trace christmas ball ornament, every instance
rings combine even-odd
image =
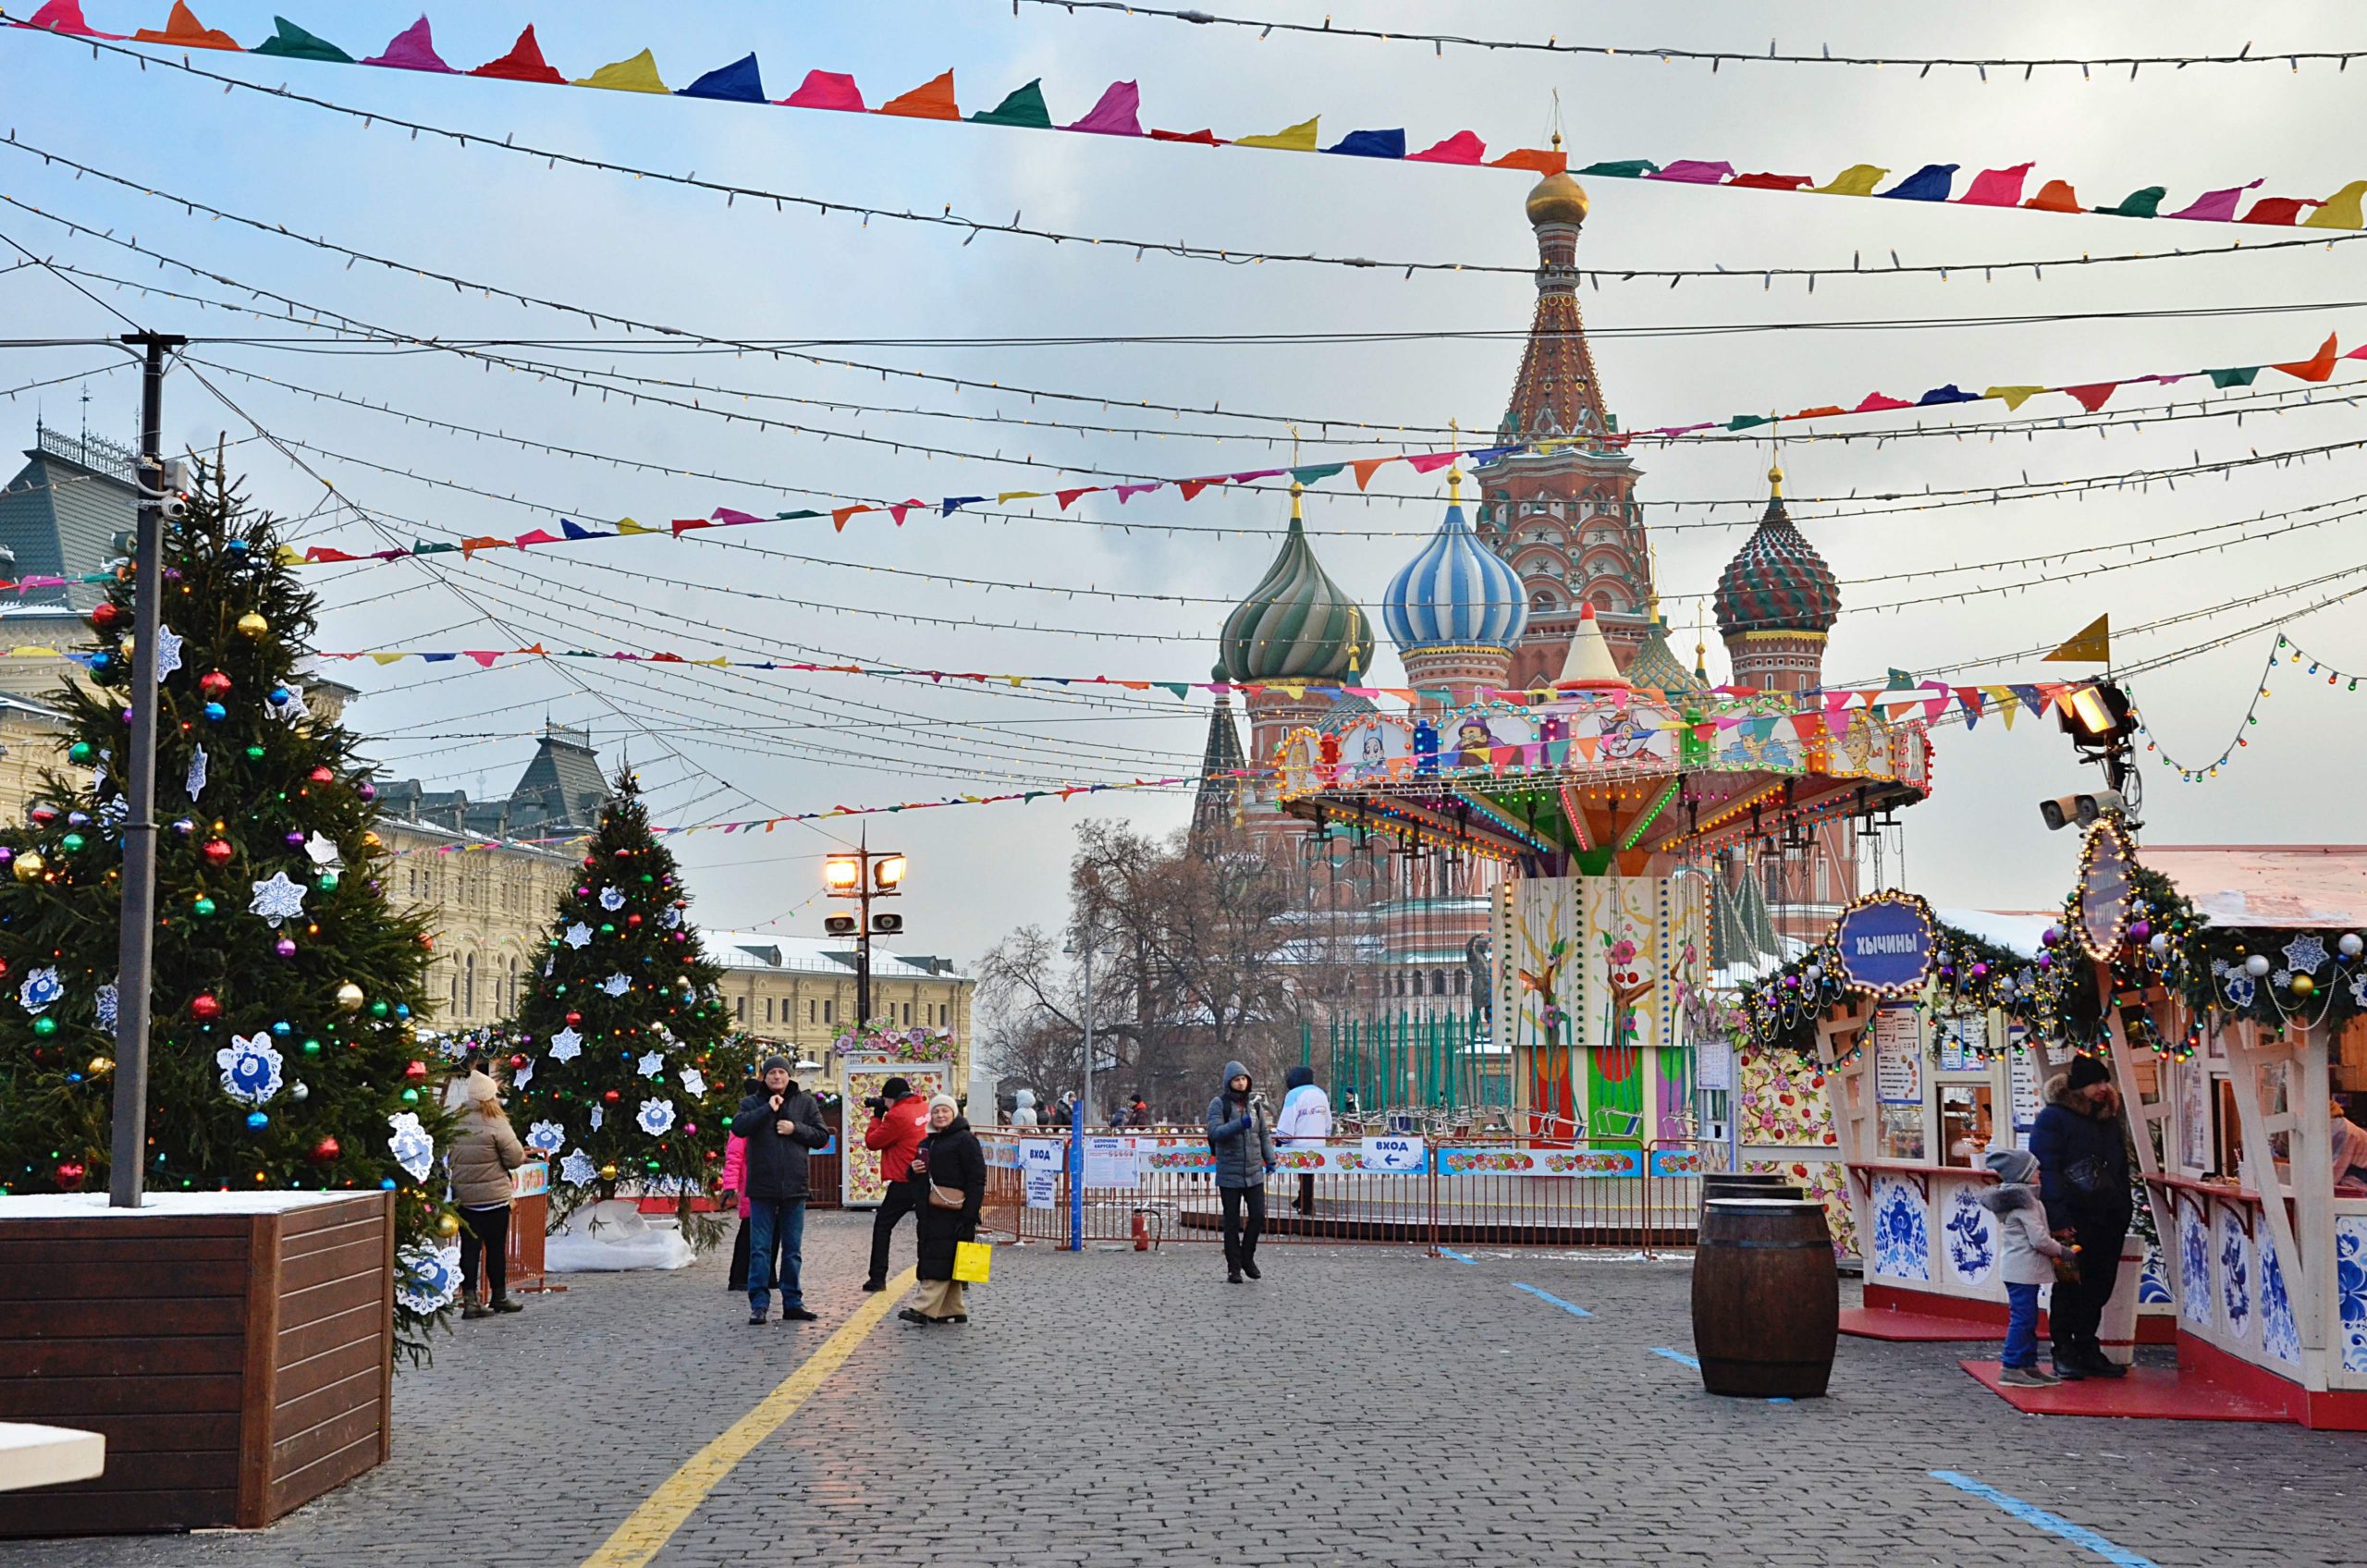
[[[56,808],[48,804],[36,804],[28,811],[29,820],[36,827],[46,827],[55,820],[58,815]]]
[[[69,852],[79,852],[84,846],[86,841],[82,834],[70,832],[63,836],[60,841],[61,848]]]
[[[235,854],[234,847],[225,839],[212,838],[201,846],[200,854],[212,866],[219,867],[227,865]]]
[[[219,702],[208,702],[203,705],[202,714],[210,721],[218,723],[227,718],[227,707]]]
[[[357,793],[360,799],[366,802],[374,801],[377,792],[374,785],[365,782],[358,788]]]
[[[411,1015],[411,1011],[407,1004],[398,1003],[394,1011],[399,1018],[408,1019]]]
[[[192,902],[192,910],[195,914],[202,917],[209,917],[216,913],[218,906],[215,900],[209,896],[202,895]]]
[[[639,913],[628,913],[626,924],[630,927],[638,927],[643,922],[643,917]]]
[[[78,764],[88,764],[94,754],[92,746],[86,741],[76,741],[68,749],[68,759]]]
[[[420,1096],[419,1092],[413,1088],[406,1088],[401,1092],[400,1098],[404,1103],[418,1103]]]
[[[292,938],[283,936],[275,941],[275,951],[280,958],[288,959],[295,957],[298,949]]]
[[[275,686],[266,694],[266,700],[274,707],[285,706],[292,695],[286,686]]]
[[[335,1000],[340,1009],[349,1012],[359,1011],[365,999],[364,993],[359,986],[350,981],[340,984],[335,993]]]
[[[2157,933],[2152,937],[2148,944],[2149,949],[2157,956],[2166,955],[2169,950],[2170,943],[2167,935]]]
[[[509,1060],[509,1064],[513,1071],[523,1067],[527,1059],[522,1054],[513,1053]]]
[[[283,841],[292,848],[301,848],[306,840],[306,835],[300,829],[291,829],[283,836]]]
[[[112,601],[102,601],[90,612],[89,619],[94,626],[103,630],[116,624],[123,616],[124,612]]]
[[[383,1019],[388,1016],[390,1010],[388,1004],[382,1000],[371,1002],[369,1011],[374,1018]]]
[[[266,749],[260,744],[251,744],[245,748],[245,754],[250,761],[261,761],[266,756]]]
[[[327,1163],[336,1160],[341,1153],[341,1145],[333,1135],[324,1137],[309,1150],[309,1157],[316,1163]]]
[[[580,1023],[582,1020],[581,1012],[570,1011],[565,1016],[565,1022],[570,1026]]]
[[[620,1097],[619,1091],[613,1089],[604,1092],[603,1098],[606,1103],[612,1104],[618,1103]]]
[[[198,686],[201,692],[209,699],[217,699],[227,695],[231,691],[233,683],[230,677],[219,670],[212,670],[200,677]]]
[[[310,771],[308,778],[312,783],[318,785],[327,785],[335,780],[335,773],[325,766],[318,766]]]
[[[58,1164],[55,1170],[59,1187],[68,1190],[78,1189],[87,1175],[86,1166],[78,1161],[66,1161]]]
[[[2297,998],[2307,998],[2312,995],[2317,987],[2312,977],[2305,973],[2293,976],[2290,988]]]
[[[2336,944],[2339,954],[2346,959],[2356,959],[2361,956],[2363,949],[2367,949],[2367,939],[2358,933],[2349,933],[2341,937]]]
[[[92,1058],[85,1070],[92,1078],[101,1076],[111,1071],[114,1064],[111,1059],[103,1055]]]
[[[209,1022],[219,1017],[223,1010],[218,998],[209,992],[201,993],[190,1000],[190,1009],[191,1015],[202,1021]]]
[[[270,1119],[266,1112],[256,1110],[249,1113],[246,1119],[246,1124],[251,1131],[260,1131],[268,1126]]]
[[[2037,966],[2042,969],[2051,969],[2054,964],[2054,956],[2052,952],[2043,950],[2037,955],[2035,960]]]
[[[339,885],[340,877],[338,872],[333,868],[323,868],[318,875],[317,881],[319,887],[325,890],[333,890]]]
[[[2256,978],[2267,975],[2272,968],[2271,960],[2264,954],[2255,953],[2247,958],[2244,964],[2247,974]]]
[[[239,618],[236,623],[236,630],[242,636],[251,640],[261,639],[270,631],[269,622],[261,614],[251,611]]]
[[[322,1048],[320,1041],[316,1038],[307,1038],[301,1043],[300,1049],[303,1054],[315,1056],[319,1054]]]
[[[301,1081],[297,1081],[290,1086],[289,1093],[292,1098],[300,1103],[309,1099],[309,1086]]]
[[[414,1083],[423,1081],[427,1074],[427,1069],[423,1060],[413,1060],[405,1066],[405,1078]]]
[[[192,819],[181,818],[175,821],[172,826],[177,834],[185,837],[189,836],[194,831],[195,824]]]
[[[292,1033],[292,1024],[284,1020],[274,1022],[270,1027],[271,1033],[275,1037],[284,1037]]]
[[[611,1163],[599,1168],[599,1175],[602,1181],[612,1182],[618,1177],[618,1168]]]
[[[31,1025],[32,1032],[38,1036],[46,1037],[55,1035],[58,1026],[55,1018],[44,1015],[34,1019]]]
[[[449,1238],[457,1235],[461,1226],[457,1216],[448,1212],[439,1215],[436,1223],[436,1231],[440,1237]]]
[[[2063,933],[2059,927],[2049,926],[2042,936],[2042,941],[2044,946],[2051,948],[2058,945],[2063,940]]]

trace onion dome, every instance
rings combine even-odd
[[[1760,526],[1723,572],[1713,601],[1719,630],[1727,638],[1752,632],[1827,633],[1841,609],[1838,585],[1829,567],[1788,517],[1782,494],[1782,470],[1770,470],[1771,496]]]
[[[1227,618],[1219,640],[1221,667],[1231,681],[1247,683],[1284,680],[1339,681],[1368,668],[1373,649],[1369,619],[1337,585],[1318,564],[1304,530],[1297,488],[1294,484],[1291,516],[1283,545],[1261,581]]]
[[[1577,692],[1628,689],[1632,682],[1621,674],[1599,623],[1592,603],[1584,606],[1561,673],[1555,683],[1556,692]]]
[[[1517,572],[1504,559],[1480,542],[1467,522],[1460,502],[1461,472],[1450,472],[1450,503],[1440,529],[1420,553],[1393,577],[1380,605],[1387,631],[1401,651],[1437,646],[1481,646],[1509,649],[1518,642],[1527,623],[1526,592]]]
[[[1547,176],[1533,188],[1526,201],[1527,220],[1534,227],[1554,224],[1583,225],[1589,209],[1588,198],[1581,186],[1564,171]]]
[[[1624,672],[1628,683],[1637,690],[1655,690],[1672,697],[1699,693],[1708,689],[1706,679],[1697,679],[1696,673],[1686,669],[1668,643],[1668,625],[1661,616],[1655,599],[1644,641]]]

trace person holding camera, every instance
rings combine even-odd
[[[819,1316],[803,1306],[801,1282],[802,1245],[810,1151],[829,1143],[817,1101],[794,1084],[788,1059],[775,1054],[763,1061],[761,1086],[742,1100],[730,1130],[745,1140],[745,1188],[752,1248],[747,1275],[751,1326],[767,1322],[776,1273],[782,1290],[783,1320],[812,1321]]]
[[[1214,1161],[1221,1208],[1221,1233],[1230,1283],[1262,1278],[1255,1255],[1265,1219],[1265,1181],[1278,1164],[1272,1124],[1264,1096],[1253,1090],[1251,1075],[1240,1061],[1227,1064],[1222,1089],[1208,1109],[1205,1124]]]
[[[868,1273],[862,1289],[868,1293],[885,1291],[893,1233],[904,1216],[916,1212],[925,1204],[926,1182],[912,1176],[913,1160],[927,1130],[928,1109],[923,1099],[913,1092],[907,1080],[900,1075],[888,1078],[879,1096],[865,1100],[872,1118],[865,1132],[865,1147],[879,1155],[879,1172],[885,1188],[874,1221]]]

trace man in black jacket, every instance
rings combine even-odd
[[[767,1321],[773,1277],[778,1266],[785,1320],[812,1321],[818,1316],[803,1306],[801,1283],[802,1240],[808,1187],[809,1150],[824,1146],[830,1139],[816,1101],[794,1084],[788,1059],[775,1054],[763,1062],[762,1087],[742,1099],[731,1130],[746,1141],[746,1195],[750,1204],[751,1253],[748,1275],[751,1325]]]
[[[2054,1284],[2049,1312],[2054,1375],[2065,1379],[2122,1377],[2127,1370],[2104,1354],[2098,1337],[2102,1316],[2115,1290],[2122,1245],[2133,1215],[2127,1145],[2118,1100],[2104,1063],[2092,1057],[2078,1056],[2033,1125],[2029,1150],[2040,1162],[2041,1194],[2051,1230],[2075,1233],[2079,1279]]]

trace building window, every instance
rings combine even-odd
[[[835,999],[825,999],[822,1004],[822,1022],[826,1024],[835,1023]]]
[[[819,1004],[816,999],[808,998],[808,1023],[812,1024],[818,1022],[818,1013]]]
[[[1442,970],[1432,971],[1431,981],[1431,994],[1435,996],[1443,996],[1447,994],[1446,972]]]
[[[735,999],[735,1016],[738,1021],[745,1023],[748,1015],[748,998],[744,995]]]
[[[768,997],[765,999],[764,1010],[764,1020],[768,1023],[773,1022],[774,1007],[774,999]]]
[[[475,988],[476,968],[475,955],[472,953],[464,956],[462,962],[462,989],[461,1012],[463,1016],[473,1016],[475,1012]]]
[[[908,1001],[902,1004],[901,1016],[901,1022],[908,1026],[913,1023],[913,1004]]]

